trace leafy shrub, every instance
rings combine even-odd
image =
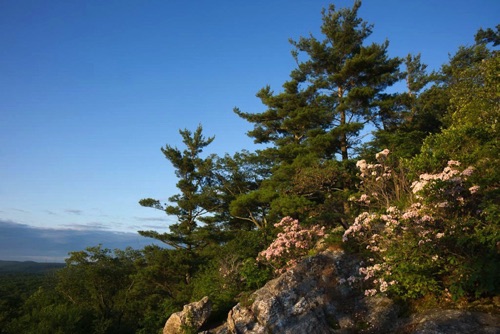
[[[268,267],[261,265],[258,261],[253,258],[247,258],[242,264],[240,271],[240,273],[245,284],[246,290],[255,290],[260,288],[271,278],[272,274],[268,268]]]
[[[324,236],[324,228],[317,225],[309,227],[302,227],[297,220],[290,217],[284,217],[281,221],[273,226],[283,231],[278,233],[277,237],[268,248],[260,253],[257,259],[262,262],[270,264],[274,269],[277,274],[282,273],[295,265],[300,258],[306,256],[309,250],[313,247],[320,237]]]
[[[461,169],[458,161],[450,161],[442,172],[434,174],[423,174],[410,186],[415,196],[413,203],[402,208],[391,206],[375,211],[368,210],[357,216],[354,223],[344,232],[344,242],[355,242],[367,251],[367,262],[360,270],[363,280],[373,283],[373,287],[364,292],[368,295],[379,293],[392,293],[407,299],[421,297],[429,294],[438,296],[443,294],[455,298],[471,296],[478,297],[499,292],[495,281],[498,281],[499,257],[496,249],[499,238],[498,220],[493,219],[498,210],[494,206],[490,211],[481,209],[481,188],[470,181],[470,177],[475,171],[473,167]]]

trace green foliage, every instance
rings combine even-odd
[[[136,310],[139,316],[138,325],[138,333],[154,333],[163,327],[168,317],[173,313],[181,310],[183,305],[189,302],[192,289],[186,282],[186,278],[185,274],[192,263],[190,257],[186,258],[186,253],[181,250],[166,249],[152,245],[143,249],[141,258],[136,263],[136,271],[132,277],[135,283],[131,290],[131,308]]]
[[[475,36],[475,40],[477,44],[485,44],[492,43],[494,47],[500,44],[500,25],[496,25],[496,31],[490,28],[486,29],[487,30],[479,29],[479,30]]]
[[[211,319],[217,321],[224,320],[227,316],[227,312],[236,304],[235,299],[241,288],[238,270],[241,263],[237,256],[226,256],[214,261],[203,267],[193,279],[193,288],[192,301],[199,300],[205,296],[209,297],[212,303],[212,310]]]
[[[245,113],[235,109],[239,116],[254,124],[254,130],[248,133],[257,143],[272,143],[276,146],[271,148],[280,160],[289,162],[304,152],[316,154],[320,158],[332,158],[336,154],[341,154],[343,160],[348,160],[348,152],[357,142],[357,136],[367,122],[376,122],[381,104],[386,96],[381,93],[400,78],[399,68],[400,60],[387,58],[388,43],[364,45],[364,41],[372,34],[372,26],[356,16],[362,2],[356,1],[352,9],[344,9],[336,10],[333,5],[323,12],[323,22],[321,30],[325,40],[321,41],[312,36],[291,42],[295,48],[293,54],[299,67],[290,74],[291,80],[283,84],[284,91],[276,95],[269,87],[262,89],[257,95],[268,108],[266,112],[258,114]],[[307,60],[303,61],[300,55],[304,55]]]
[[[214,174],[217,196],[219,204],[215,214],[215,219],[229,230],[250,230],[254,228],[261,229],[265,229],[267,225],[267,217],[269,210],[269,202],[265,195],[256,191],[265,179],[269,178],[271,166],[273,165],[272,159],[255,153],[251,153],[243,151],[232,156],[226,155],[222,158],[216,159]]]
[[[6,274],[22,274],[20,275],[29,274],[41,274],[50,273],[65,266],[63,263],[39,263],[31,261],[22,261],[24,262],[16,261],[4,261],[0,260],[0,277]]]
[[[250,263],[255,263],[254,259],[265,244],[265,236],[262,230],[256,231],[244,231],[238,232],[232,240],[225,244],[214,249],[216,253],[208,257],[210,260],[197,274],[194,278],[192,283],[194,287],[191,299],[198,300],[208,295],[213,304],[213,312],[211,316],[211,321],[219,321],[227,319],[227,313],[236,303],[239,295],[247,291],[252,291],[262,286],[271,277],[269,269],[263,266],[257,264],[252,267]]]
[[[133,332],[137,320],[136,316],[129,308],[132,288],[135,283],[131,276],[135,273],[135,261],[141,256],[138,252],[131,249],[113,251],[96,246],[88,248],[84,251],[70,253],[70,257],[66,260],[67,266],[58,272],[58,281],[56,289],[66,300],[81,309],[87,310],[94,315],[93,324],[93,331],[102,333]]]
[[[498,94],[498,88],[500,84],[498,73],[500,66],[500,58],[497,52],[488,50],[485,45],[481,44],[468,48],[461,48],[453,58],[446,70],[452,76],[449,87],[450,96],[449,121],[450,126],[438,134],[430,136],[425,140],[420,153],[412,162],[412,169],[418,171],[436,171],[443,167],[444,162],[450,160],[458,160],[467,165],[474,165],[477,171],[472,177],[476,185],[480,186],[484,197],[478,209],[483,210],[498,202],[500,183],[500,173],[498,167],[498,159],[500,152],[498,121],[500,117],[500,100]]]
[[[338,140],[337,153],[341,154],[343,161],[349,158],[348,149],[353,147],[357,142],[356,137],[367,122],[376,122],[379,107],[385,96],[381,93],[389,86],[398,81],[401,76],[398,69],[401,60],[397,58],[389,58],[387,54],[388,42],[377,44],[364,45],[365,40],[371,35],[373,26],[367,23],[357,16],[362,1],[355,1],[353,7],[336,10],[333,4],[323,11],[323,22],[321,30],[325,38],[322,42],[311,36],[307,38],[302,37],[297,41],[291,41],[295,47],[294,54],[296,59],[299,64],[298,69],[292,72],[291,77],[304,84],[308,82],[312,83],[305,89],[312,89],[319,95],[317,99],[329,111],[332,118],[327,127]],[[300,63],[299,58],[300,53],[305,53],[308,59]]]
[[[0,328],[8,328],[11,321],[23,315],[23,306],[33,293],[43,286],[50,284],[53,278],[53,272],[51,271],[44,274],[36,274],[30,273],[36,266],[36,272],[42,266],[38,266],[31,263],[26,267],[26,263],[14,262],[3,262],[5,270],[9,273],[0,274],[0,306]]]
[[[240,271],[241,276],[244,281],[245,287],[246,289],[251,291],[256,290],[260,288],[272,277],[272,272],[270,267],[265,266],[260,263],[254,258],[248,258],[244,260],[241,266]]]
[[[354,170],[347,153],[358,144],[360,132],[367,123],[379,123],[383,113],[388,113],[387,108],[383,106],[389,96],[383,93],[385,89],[395,83],[401,76],[399,69],[400,59],[389,58],[387,54],[388,43],[366,45],[365,40],[372,34],[372,27],[357,16],[361,1],[356,1],[352,8],[336,10],[333,4],[323,11],[323,23],[320,29],[325,40],[321,41],[312,36],[290,42],[294,47],[293,54],[299,67],[290,73],[290,80],[284,83],[282,92],[274,93],[269,86],[264,88],[256,94],[268,109],[263,113],[246,113],[235,108],[236,114],[254,124],[254,129],[248,133],[258,143],[270,144],[267,148],[259,152],[261,156],[274,158],[270,177],[260,183],[258,188],[238,197],[231,205],[233,212],[242,215],[247,207],[258,207],[267,209],[267,220],[278,220],[285,216],[291,216],[307,223],[347,226],[349,208],[345,201],[353,188]],[[423,79],[416,77],[412,86],[418,86]],[[335,161],[338,154],[342,157],[342,163]]]
[[[405,61],[406,69],[405,76],[407,91],[390,95],[381,105],[381,120],[383,127],[375,131],[373,140],[363,146],[363,157],[368,159],[377,152],[387,148],[396,156],[402,158],[411,158],[419,153],[422,141],[430,134],[437,133],[445,126],[443,121],[449,104],[449,92],[439,81],[441,77],[436,73],[426,74],[426,65],[421,63],[420,55],[414,56],[408,55]]]
[[[41,333],[45,334],[56,333],[62,334],[70,332],[80,334],[92,332],[91,322],[93,321],[91,313],[66,301],[52,288],[40,288],[25,302],[21,310],[23,315],[15,319],[6,327],[5,333],[25,333],[30,334]]]
[[[365,256],[373,261],[363,268],[365,277],[375,278],[376,289],[367,290],[368,294],[383,292],[393,293],[410,300],[422,298],[445,301],[461,298],[471,299],[497,295],[499,291],[498,282],[500,275],[498,245],[500,238],[499,232],[498,199],[500,194],[498,128],[497,124],[500,114],[498,90],[499,84],[498,72],[500,59],[497,51],[488,50],[486,44],[495,40],[491,29],[476,36],[477,44],[470,47],[461,47],[441,71],[438,84],[421,93],[415,101],[415,117],[396,125],[394,134],[377,132],[375,143],[399,143],[394,146],[397,155],[413,159],[404,160],[403,180],[419,179],[412,186],[418,197],[407,191],[406,201],[397,201],[393,198],[380,206],[369,197],[373,192],[373,184],[394,195],[393,189],[384,182],[363,179],[362,189],[367,194],[361,201],[367,213],[359,215],[345,236],[365,230],[366,235],[357,239],[357,245],[351,244],[350,249],[361,249]],[[412,135],[404,129],[421,128],[419,117],[425,109],[431,111],[441,123],[441,129],[431,129],[419,150],[419,154],[414,155],[416,144],[408,153],[403,151],[413,146],[407,144],[401,135]],[[459,171],[457,160],[463,165]],[[473,165],[474,169],[465,167]]]
[[[198,247],[203,247],[208,240],[206,234],[207,230],[199,226],[200,223],[209,224],[211,220],[205,215],[217,206],[215,193],[211,185],[211,176],[213,165],[213,157],[201,158],[200,155],[205,147],[213,141],[214,137],[204,138],[201,125],[193,132],[186,130],[180,130],[185,148],[182,152],[177,148],[168,145],[161,149],[166,158],[170,161],[175,169],[175,173],[179,180],[177,184],[180,194],[173,195],[169,199],[170,204],[161,205],[159,201],[150,198],[142,199],[139,203],[144,206],[159,209],[177,217],[178,222],[169,226],[170,233],[159,233],[155,231],[138,231],[142,235],[159,240],[176,249],[184,249],[189,252]],[[203,238],[198,237],[198,233],[205,234]],[[214,232],[212,227],[208,232]]]
[[[440,174],[422,174],[419,179],[412,184],[412,190],[416,195],[414,203],[400,210],[390,205],[380,212],[366,211],[360,214],[344,235],[345,241],[354,240],[367,250],[368,265],[360,270],[366,280],[372,280],[376,288],[365,291],[369,296],[379,292],[395,294],[405,299],[415,299],[430,295],[440,298],[476,298],[498,294],[499,288],[494,282],[500,278],[500,257],[496,248],[500,235],[499,220],[493,220],[489,213],[478,214],[478,209],[485,203],[481,188],[473,183],[474,168],[458,169],[459,163],[452,160]],[[497,207],[493,207],[493,215],[498,214]]]

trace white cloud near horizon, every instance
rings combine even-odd
[[[48,228],[42,228],[0,219],[0,260],[25,261],[52,262],[63,262],[70,252],[83,250],[88,247],[100,245],[106,248],[115,249],[124,249],[127,247],[131,247],[135,249],[141,249],[147,245],[155,243],[153,239],[142,237],[138,233],[118,232],[100,229]]]

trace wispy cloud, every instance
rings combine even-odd
[[[67,224],[60,225],[61,229],[65,229],[82,231],[87,230],[109,230],[109,226],[105,224],[98,222],[91,222],[89,223],[83,224],[79,223]]]
[[[151,221],[160,222],[173,222],[173,220],[168,218],[152,217],[134,217],[135,220],[145,222],[153,222]]]
[[[24,213],[31,213],[28,211],[23,209],[15,208],[10,209],[13,211]]]
[[[78,209],[65,209],[67,210],[63,210],[67,213],[77,215],[82,215],[83,213],[83,211]]]

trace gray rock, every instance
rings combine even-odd
[[[408,333],[417,334],[454,334],[458,333],[483,334],[500,334],[500,316],[498,315],[477,312],[473,312],[462,310],[448,310],[436,309],[412,316],[408,324],[405,325]]]
[[[200,301],[189,304],[184,306],[183,311],[177,312],[171,315],[168,320],[167,320],[163,330],[163,334],[184,334],[186,329],[198,330],[205,322],[208,318],[211,312],[212,305],[208,297],[203,297]]]
[[[245,305],[238,304],[230,311],[226,323],[218,328],[203,332],[207,334],[313,334],[357,333],[450,334],[462,333],[481,334],[500,334],[500,316],[483,313],[458,310],[434,310],[416,315],[405,319],[399,318],[399,310],[392,300],[383,296],[365,297],[358,281],[351,279],[357,276],[360,264],[359,259],[340,250],[329,250],[300,262],[297,266],[275,279],[270,281],[262,288],[253,293]]]
[[[249,309],[242,306],[238,304],[230,311],[228,316],[227,323],[227,333],[237,333],[242,334],[249,333],[260,334],[264,334],[268,333],[267,329],[259,323],[254,316],[253,312]]]
[[[349,277],[357,276],[359,265],[358,259],[338,251],[327,251],[302,261],[294,268],[277,278],[269,282],[251,296],[252,304],[247,307],[240,305],[235,306],[229,314],[225,328],[220,328],[212,333],[253,333],[260,334],[275,333],[292,334],[297,333],[320,334],[359,332],[360,328],[365,333],[377,333],[386,328],[388,324],[393,324],[397,314],[394,304],[388,299],[383,297],[373,298],[368,301],[359,293],[359,289],[353,288],[346,282]]]

